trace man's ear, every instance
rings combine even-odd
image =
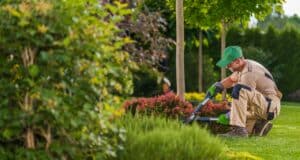
[[[242,64],[242,59],[240,58],[238,58],[237,62],[238,64]]]

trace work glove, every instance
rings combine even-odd
[[[211,86],[209,88],[207,92],[207,95],[211,97],[213,97],[217,95],[215,94],[222,92],[224,88],[221,82],[217,82],[215,83]]]
[[[229,114],[231,113],[226,113],[228,114],[221,114],[218,118],[217,123],[225,125],[229,125]]]

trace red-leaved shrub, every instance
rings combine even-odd
[[[208,101],[208,102],[205,106],[204,105],[201,109],[199,114],[197,115],[208,117],[216,117],[223,113],[225,113],[229,111],[230,109],[230,107],[227,101],[223,101],[218,103],[214,103],[213,101]]]
[[[136,114],[136,113],[140,114],[153,115],[161,115],[174,118],[179,117],[186,117],[190,115],[193,111],[193,107],[191,103],[188,102],[181,99],[173,93],[168,93],[160,96],[148,98],[135,98],[131,100],[127,100],[123,105],[123,106],[127,112],[131,112],[132,114]]]

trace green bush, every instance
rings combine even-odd
[[[0,150],[1,158],[5,159],[84,159],[89,158],[102,159],[116,156],[116,150],[122,147],[120,143],[123,139],[124,133],[121,129],[109,121],[111,113],[102,109],[115,104],[120,95],[125,95],[132,92],[132,77],[130,71],[134,65],[129,58],[128,53],[122,51],[122,46],[131,40],[119,36],[120,30],[117,25],[129,11],[126,6],[118,3],[106,6],[100,5],[98,0],[66,0],[62,1],[42,0],[0,0],[0,7],[0,63],[0,95],[1,99],[0,108],[0,141],[1,145]]]
[[[163,118],[151,117],[135,117],[127,116],[120,120],[120,123],[124,125],[127,131],[127,139],[125,145],[125,150],[118,155],[120,155],[119,159],[124,160],[137,160],[144,159],[142,160],[163,159],[185,160],[187,159],[191,160],[208,159],[222,159],[225,149],[224,144],[220,142],[220,140],[209,135],[207,131],[195,125],[190,126],[186,126],[179,122],[175,121],[167,120]]]

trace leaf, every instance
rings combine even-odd
[[[13,131],[9,129],[4,129],[4,131],[2,133],[3,137],[7,139],[10,139],[13,135]]]
[[[47,52],[42,51],[40,54],[40,57],[42,61],[47,61],[49,57]]]
[[[19,21],[18,25],[22,27],[24,27],[28,25],[29,25],[29,21],[28,21],[24,18],[23,18]]]
[[[123,9],[125,10],[120,10],[120,14],[123,15],[128,15],[132,13],[131,10],[127,9]]]
[[[39,73],[40,72],[38,66],[36,65],[32,65],[30,66],[29,67],[29,72],[30,76],[34,77],[33,78],[37,76]]]
[[[33,87],[35,83],[34,82],[34,81],[29,78],[27,78],[23,81],[27,82],[30,87]]]
[[[68,37],[66,37],[63,41],[63,43],[66,47],[70,45],[71,41],[72,40]]]
[[[117,14],[118,9],[114,6],[110,4],[106,4],[106,6],[105,7],[111,12],[115,14],[116,12]]]

